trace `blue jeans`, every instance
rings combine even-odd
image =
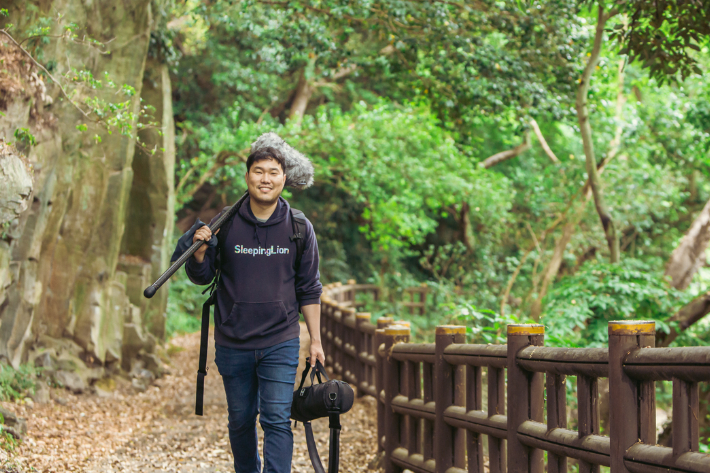
[[[265,460],[264,473],[290,473],[293,450],[293,435],[290,424],[290,411],[299,356],[299,338],[290,340],[267,348],[256,350],[241,350],[217,345],[215,361],[224,384],[228,406],[228,425],[230,442],[234,459],[235,473],[260,473],[261,463],[257,446],[256,416],[258,412],[261,426],[264,432],[264,441],[263,452]]]

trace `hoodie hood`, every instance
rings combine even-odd
[[[251,208],[250,202],[251,198],[250,195],[242,204],[238,212],[241,218],[252,225],[254,229],[253,237],[255,242],[261,247],[266,247],[268,242],[268,227],[276,225],[282,222],[286,219],[290,209],[290,205],[283,197],[279,196],[277,203],[277,207],[267,221],[262,223],[257,220]]]

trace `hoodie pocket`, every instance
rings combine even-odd
[[[235,302],[229,316],[223,320],[219,328],[222,333],[227,336],[236,340],[244,341],[254,337],[267,337],[286,329],[288,325],[287,312],[284,303],[280,301],[262,302]]]

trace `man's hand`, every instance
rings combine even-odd
[[[314,367],[316,366],[316,360],[320,360],[324,367],[325,365],[325,357],[321,342],[320,340],[313,340],[312,338],[310,348],[310,358],[311,366]]]
[[[325,357],[321,342],[320,325],[320,304],[310,304],[301,308],[310,337],[310,356],[311,366],[315,368],[316,360],[320,360],[325,367]]]
[[[201,240],[207,242],[211,239],[212,233],[209,226],[205,225],[198,229],[195,233],[193,237],[193,245],[196,241]],[[208,247],[208,244],[203,244],[192,256],[197,260],[198,264],[203,262],[205,253]],[[215,234],[219,233],[219,228]]]

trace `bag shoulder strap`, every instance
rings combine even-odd
[[[340,423],[340,414],[337,412],[329,412],[330,443],[329,448],[329,464],[328,473],[338,473],[339,467],[339,449],[341,424]],[[317,448],[310,421],[303,423],[306,436],[306,441],[310,460],[316,473],[325,473]],[[311,372],[311,384],[313,384],[315,375],[318,375],[319,382],[323,383],[320,376],[321,372],[326,379],[329,380],[324,367],[318,359],[316,365]],[[299,387],[299,391],[303,392],[303,385],[310,369],[310,356],[306,360],[306,364]]]
[[[306,437],[307,446],[310,459],[314,469],[316,473],[326,473],[323,466],[318,452],[311,425],[311,422],[305,422],[304,425]]]
[[[209,341],[209,331],[210,307],[216,303],[216,287],[220,278],[221,268],[221,259],[219,255],[220,248],[226,240],[235,213],[219,228],[223,230],[216,235],[218,239],[217,252],[218,261],[214,279],[210,285],[203,292],[204,295],[209,290],[209,296],[203,305],[202,311],[199,360],[196,388],[196,392],[195,415],[203,416],[204,387],[204,379],[207,374],[207,353]],[[235,205],[239,208],[246,198],[247,194],[246,192]],[[222,212],[227,212],[234,206],[226,206]]]
[[[305,248],[305,235],[307,227],[305,214],[300,210],[292,208],[290,209],[291,215],[292,225],[294,233],[290,238],[291,240],[296,242],[297,249],[295,266],[296,266],[297,271],[300,266],[301,261]]]
[[[200,345],[199,364],[197,376],[195,414],[199,416],[203,416],[204,384],[204,379],[207,374],[207,355],[209,331],[210,308],[215,302],[215,298],[216,292],[211,292],[209,297],[203,305],[202,313],[201,328]]]

